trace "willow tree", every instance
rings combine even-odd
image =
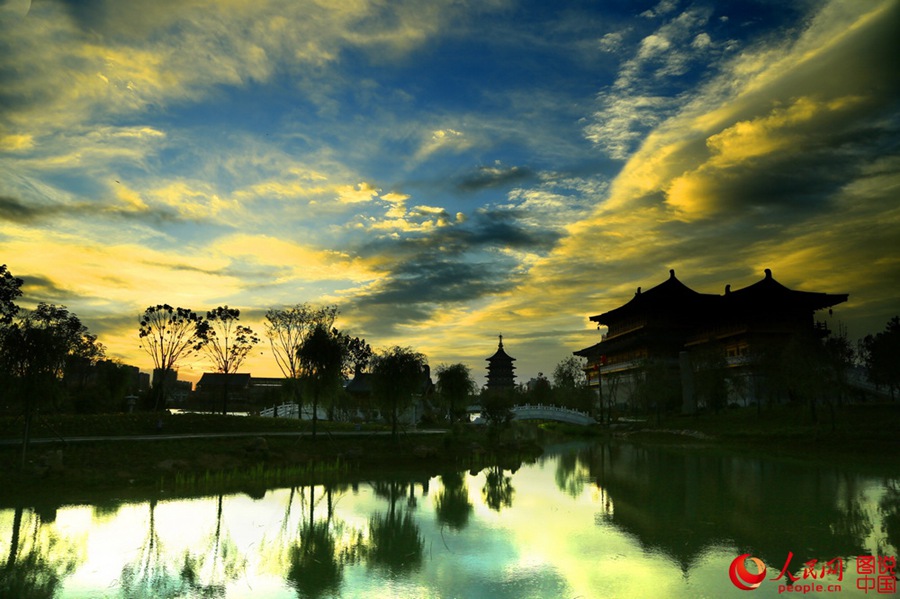
[[[411,349],[396,346],[374,355],[372,369],[372,392],[375,399],[390,418],[392,429],[392,439],[396,442],[399,417],[401,411],[411,406],[414,400],[413,394],[421,389],[426,375],[427,361],[424,355]]]
[[[448,408],[448,412],[451,423],[455,422],[459,413],[461,413],[460,404],[466,401],[468,397],[476,391],[477,387],[471,376],[470,369],[462,363],[449,365],[443,364],[439,365],[436,371],[437,377],[437,390],[438,394]]]
[[[322,396],[332,395],[340,388],[346,348],[341,335],[336,329],[330,330],[320,324],[312,330],[298,350],[297,355],[300,364],[301,380],[305,381],[310,390],[312,413],[312,437],[316,435],[319,402]]]
[[[140,318],[139,335],[142,349],[150,355],[153,361],[155,378],[153,386],[153,410],[160,410],[165,405],[165,388],[169,372],[175,371],[177,365],[180,360],[200,351],[205,343],[204,335],[207,325],[203,319],[190,309],[165,304],[147,307]]]
[[[250,327],[237,324],[240,317],[240,309],[230,308],[226,304],[207,312],[205,324],[201,329],[200,335],[203,340],[203,348],[206,354],[213,364],[217,372],[224,374],[224,380],[222,396],[222,414],[227,415],[229,378],[231,374],[235,374],[259,340],[257,336]]]

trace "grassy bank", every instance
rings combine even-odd
[[[257,432],[309,432],[313,423],[294,419],[229,416],[210,414],[196,414],[140,413],[120,414],[75,414],[41,415],[34,419],[31,436],[35,438],[46,438],[92,436],[122,436],[155,434],[161,432],[169,434]],[[22,418],[2,417],[0,421],[0,439],[18,439],[22,436],[23,422]],[[318,421],[318,429],[324,431],[347,431],[356,430],[356,426],[349,423],[338,423]],[[362,425],[361,430],[384,430],[382,425]]]
[[[64,444],[60,441],[31,446],[27,466],[21,468],[21,448],[17,445],[0,447],[0,470],[5,483],[0,490],[0,505],[45,498],[58,503],[94,502],[112,496],[120,499],[201,495],[216,492],[243,492],[256,496],[271,487],[395,476],[432,476],[449,470],[478,469],[499,463],[511,468],[540,454],[540,446],[534,442],[534,427],[516,427],[499,439],[489,438],[484,428],[463,427],[443,434],[402,433],[396,442],[379,430],[356,430],[355,426],[321,422],[315,439],[309,433],[309,422],[207,415],[179,415],[166,417],[163,429],[166,433],[255,433],[250,437],[161,439],[152,441],[95,441]],[[156,430],[156,421],[152,414],[84,417],[69,416],[49,419],[47,424],[63,436],[141,435]],[[272,433],[301,432],[296,436],[275,436]]]
[[[112,495],[120,498],[203,494],[215,492],[244,492],[257,495],[272,487],[393,476],[429,476],[450,470],[477,469],[498,464],[510,467],[540,454],[540,444],[563,438],[583,437],[690,447],[703,451],[749,451],[759,455],[819,456],[838,461],[900,464],[900,406],[891,404],[846,406],[836,411],[834,421],[825,409],[814,422],[807,411],[786,405],[757,411],[753,409],[724,410],[720,413],[618,421],[614,426],[578,427],[556,423],[517,423],[500,438],[491,438],[484,427],[459,427],[456,431],[430,435],[402,434],[396,443],[388,436],[377,435],[384,427],[320,422],[317,438],[311,438],[309,421],[209,415],[164,415],[162,425],[163,433],[252,433],[249,437],[69,443],[55,442],[31,446],[27,467],[20,467],[21,448],[16,445],[0,447],[0,473],[5,484],[0,487],[0,505],[41,496],[60,502],[85,502]],[[46,417],[35,423],[35,437],[156,434],[158,416],[151,414]],[[0,438],[15,439],[21,435],[21,421],[0,419]],[[280,437],[271,433],[300,433]]]
[[[827,407],[820,407],[814,420],[808,408],[787,405],[764,408],[758,412],[754,407],[724,410],[719,413],[705,413],[689,416],[669,416],[658,420],[652,415],[642,421],[623,424],[612,428],[611,433],[634,441],[686,445],[714,445],[722,448],[768,454],[826,457],[830,459],[887,463],[900,463],[900,405],[889,403],[868,403],[836,407],[832,415]]]

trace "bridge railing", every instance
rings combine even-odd
[[[300,418],[300,406],[295,403],[283,403],[283,404],[264,409],[260,411],[259,416],[266,417],[291,418],[296,419]]]
[[[554,404],[544,404],[540,403],[538,404],[521,404],[511,407],[514,411],[519,409],[526,410],[532,409],[541,410],[547,410],[578,414],[586,416],[591,416],[586,412]]]
[[[514,417],[524,418],[526,416],[530,416],[534,419],[539,418],[543,418],[581,424],[588,424],[594,422],[594,418],[589,414],[579,410],[551,404],[526,404],[513,406],[512,410]]]

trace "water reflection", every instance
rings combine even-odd
[[[396,481],[373,483],[373,489],[377,495],[388,500],[387,512],[374,514],[369,521],[369,540],[365,553],[370,566],[383,569],[393,576],[405,574],[418,569],[422,561],[424,544],[419,527],[411,513],[418,505],[415,495],[415,483],[408,483],[409,495],[405,493],[407,485]],[[406,510],[397,507],[398,500],[406,497]]]
[[[15,597],[23,599],[34,599],[55,597],[63,579],[74,571],[78,563],[77,548],[75,544],[62,539],[42,525],[42,518],[38,512],[30,511],[26,514],[22,507],[17,507],[14,511],[9,537],[9,546],[6,561],[0,568],[0,597]]]
[[[485,483],[482,489],[482,496],[485,503],[489,508],[498,512],[504,507],[511,507],[515,491],[512,485],[512,470],[508,477],[503,468],[499,466],[494,466],[487,469],[485,476]]]
[[[879,512],[881,516],[882,522],[881,530],[884,536],[882,541],[879,545],[879,554],[886,555],[890,551],[884,546],[889,546],[895,548],[895,550],[900,549],[900,479],[894,479],[885,482],[885,492],[879,504]]]
[[[305,489],[308,493],[308,519],[304,520],[300,527],[298,540],[290,543],[286,580],[299,597],[319,597],[327,595],[337,595],[341,587],[345,563],[357,563],[362,543],[361,537],[357,535],[349,543],[338,546],[338,536],[343,530],[341,523],[334,523],[334,494],[343,492],[341,488],[332,486],[325,487],[323,496],[317,501],[315,495],[316,487],[309,486]],[[326,504],[326,517],[316,520],[316,508],[324,497]],[[289,513],[294,491],[292,488],[288,503],[286,519]],[[301,489],[301,498],[305,497]]]
[[[631,534],[646,551],[662,551],[676,561],[683,572],[688,572],[696,560],[711,547],[733,544],[740,553],[749,552],[770,564],[783,564],[791,551],[798,567],[811,558],[854,556],[870,553],[867,545],[874,532],[873,517],[864,477],[824,462],[776,461],[745,455],[710,455],[704,452],[624,445],[598,445],[560,456],[557,462],[556,483],[561,491],[576,495],[585,484],[595,484],[610,500],[596,518]],[[898,481],[886,479],[880,506],[883,535],[879,537],[879,549],[898,546],[889,528],[900,508],[897,498]]]
[[[504,464],[478,471],[450,470],[432,478],[381,480],[272,490],[263,496],[233,495],[82,506],[0,509],[0,597],[242,597],[424,596],[654,596],[741,595],[728,581],[727,566],[739,553],[752,553],[777,573],[792,552],[790,571],[799,576],[806,561],[865,555],[896,555],[900,525],[900,479],[892,472],[868,474],[818,461],[773,460],[709,450],[680,450],[622,444],[603,444],[553,449],[535,465]],[[757,597],[776,597],[775,583],[754,592]],[[846,595],[855,593],[855,578],[847,576]]]
[[[473,512],[473,505],[469,498],[469,490],[463,470],[458,472],[447,472],[441,475],[441,489],[434,498],[436,521],[443,525],[447,525],[451,530],[460,531],[466,527]]]

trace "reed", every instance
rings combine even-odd
[[[259,464],[250,467],[211,471],[195,472],[176,472],[168,482],[165,477],[160,479],[160,488],[166,488],[166,483],[170,482],[169,489],[178,492],[218,492],[235,488],[250,487],[258,488],[317,482],[326,479],[350,473],[352,469],[351,465],[338,457],[333,460],[323,460],[311,461],[301,464],[274,466]]]

